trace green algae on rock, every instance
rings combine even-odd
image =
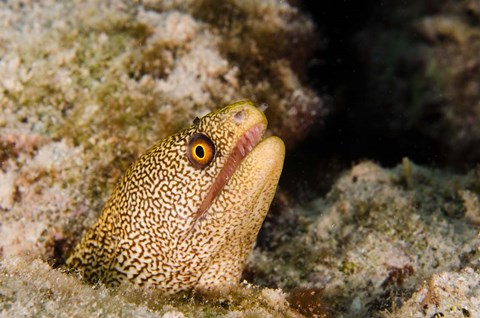
[[[169,293],[192,289],[227,288],[238,284],[243,268],[274,195],[282,169],[285,152],[284,144],[277,136],[261,140],[267,126],[266,116],[250,102],[244,101],[232,104],[194,121],[192,126],[163,140],[145,152],[129,169],[105,206],[97,222],[86,234],[67,261],[67,265],[73,268],[91,283],[101,282],[109,286],[116,286],[127,280],[138,285],[151,286]]]
[[[147,318],[162,317],[166,318],[203,317],[236,317],[297,318],[302,317],[288,307],[284,293],[278,290],[257,287],[247,284],[243,284],[233,292],[218,298],[205,296],[204,300],[181,296],[169,297],[152,288],[139,288],[129,284],[125,284],[113,291],[101,286],[92,287],[69,275],[58,270],[52,270],[50,266],[41,260],[23,257],[12,257],[2,261],[0,269],[0,315],[7,317],[34,317],[40,314],[50,317],[66,316],[71,317],[91,317],[100,315],[106,317],[132,317]]]

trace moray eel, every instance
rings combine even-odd
[[[67,265],[80,274],[86,281],[115,286],[126,280],[138,285],[151,286],[170,293],[195,289],[217,289],[238,284],[243,268],[274,195],[283,166],[285,147],[281,139],[274,136],[261,140],[268,124],[265,115],[251,101],[240,101],[213,112],[200,119],[196,118],[192,126],[161,141],[149,149],[134,162],[110,197],[93,227],[88,230],[67,261]]]

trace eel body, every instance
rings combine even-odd
[[[194,121],[192,126],[161,141],[149,149],[134,162],[110,197],[93,227],[88,230],[67,261],[67,265],[79,273],[86,281],[115,286],[126,280],[138,285],[153,286],[167,292],[176,292],[184,290],[220,288],[238,283],[246,260],[254,244],[259,230],[272,201],[283,166],[285,147],[280,138],[274,136],[261,140],[268,124],[265,115],[250,101],[242,101],[230,105]]]

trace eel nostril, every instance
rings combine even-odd
[[[260,111],[265,112],[267,110],[268,106],[268,104],[266,103],[262,103],[258,106],[259,110],[262,110]]]
[[[241,110],[237,112],[233,115],[234,122],[238,125],[242,123],[246,116],[246,114],[245,110]]]

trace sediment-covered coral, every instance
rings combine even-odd
[[[471,268],[467,267],[459,272],[442,272],[435,274],[426,282],[397,310],[393,314],[385,315],[387,317],[420,317],[450,317],[454,318],[475,317],[480,315],[480,274]]]
[[[95,316],[110,317],[162,317],[166,318],[197,317],[272,317],[297,318],[301,316],[288,307],[288,303],[285,298],[285,294],[280,291],[266,288],[261,290],[256,287],[245,285],[238,289],[234,293],[215,298],[207,296],[198,295],[196,299],[183,296],[172,298],[165,297],[153,289],[139,289],[132,286],[124,286],[115,290],[109,290],[102,286],[93,287],[83,283],[74,276],[53,269],[47,264],[38,259],[13,257],[2,261],[0,269],[0,312],[3,317],[33,317],[37,316],[60,317],[91,317]]]
[[[386,169],[367,161],[354,166],[335,182],[327,198],[319,198],[304,206],[280,206],[274,223],[267,224],[269,242],[256,247],[244,277],[263,288],[245,284],[227,295],[165,299],[152,290],[139,290],[127,285],[115,290],[85,285],[74,276],[52,268],[60,264],[87,227],[92,224],[114,184],[136,155],[159,139],[186,125],[189,121],[233,100],[247,98],[269,105],[267,112],[273,132],[283,137],[289,145],[296,144],[326,111],[322,99],[305,85],[305,69],[316,43],[313,23],[286,1],[144,1],[140,4],[117,1],[46,1],[39,2],[21,1],[0,2],[0,205],[0,312],[8,316],[60,315],[85,316],[101,313],[106,316],[183,317],[197,311],[199,316],[223,315],[227,317],[256,316],[269,317],[311,315],[373,316],[432,315],[439,313],[478,315],[478,292],[472,282],[478,281],[480,241],[478,237],[480,174],[476,168],[463,176],[416,166],[407,159],[395,169]],[[405,132],[423,136],[440,146],[451,163],[478,159],[478,103],[475,74],[478,55],[475,47],[478,41],[476,21],[480,11],[475,1],[451,2],[426,1],[391,13],[396,19],[380,20],[381,32],[372,27],[358,37],[369,70],[367,95],[371,106],[351,113],[360,129],[373,122],[367,133],[389,131],[390,137]],[[394,28],[406,24],[408,31]]]
[[[393,170],[384,169],[371,162],[360,163],[344,174],[333,186],[327,197],[316,200],[309,205],[289,211],[296,217],[283,215],[285,222],[278,220],[274,229],[281,244],[272,244],[275,248],[256,251],[247,273],[253,274],[251,278],[254,282],[280,287],[295,294],[302,293],[304,299],[298,302],[308,303],[308,295],[324,303],[322,311],[341,312],[350,317],[378,315],[382,311],[391,311],[400,306],[423,281],[440,272],[447,271],[454,273],[468,267],[479,269],[480,263],[478,225],[468,217],[468,210],[475,209],[471,202],[465,200],[465,192],[478,191],[479,178],[477,169],[463,176],[422,168],[405,159],[403,163]],[[291,233],[286,237],[281,237],[281,233]],[[292,231],[292,224],[296,224],[296,229]]]

